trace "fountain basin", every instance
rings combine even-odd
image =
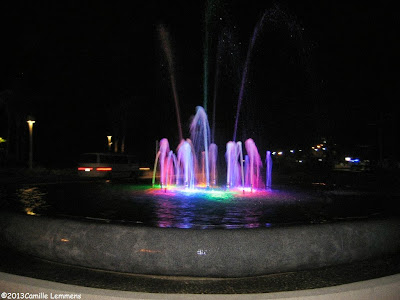
[[[22,253],[57,262],[91,268],[139,274],[170,275],[206,277],[242,277],[303,270],[348,263],[386,255],[400,253],[400,219],[395,217],[380,219],[364,219],[322,224],[309,224],[271,228],[235,229],[208,229],[202,230],[192,229],[142,227],[59,218],[32,216],[9,212],[0,212],[0,225],[2,229],[0,236],[2,243]]]

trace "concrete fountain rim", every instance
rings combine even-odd
[[[216,229],[208,230],[146,227],[139,227],[68,219],[31,216],[14,213],[0,212],[0,238],[4,244],[22,253],[52,261],[78,266],[129,273],[174,276],[217,277],[221,278],[254,276],[303,270],[348,263],[400,252],[400,219],[396,217],[381,219],[363,219],[331,223],[271,228],[239,229]]]

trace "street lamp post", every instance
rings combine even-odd
[[[36,122],[33,120],[29,120],[27,121],[29,128],[29,169],[32,169],[33,163],[33,124]]]

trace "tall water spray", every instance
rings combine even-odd
[[[204,66],[203,93],[203,108],[207,113],[208,95],[208,88],[209,66],[209,59],[210,37],[210,30],[211,20],[214,15],[216,11],[217,5],[215,0],[207,0],[206,3],[204,26],[204,43],[203,45],[204,49],[203,68]]]
[[[210,179],[212,187],[217,185],[217,162],[218,152],[218,148],[216,144],[212,143],[209,148],[209,154],[210,174]]]
[[[173,59],[170,42],[169,35],[167,31],[163,25],[160,25],[158,28],[159,33],[164,51],[167,59],[169,72],[175,105],[179,135],[179,140],[183,139],[182,129],[180,115],[179,102],[176,85],[174,66]]]
[[[160,142],[160,146],[158,156],[157,154],[160,165],[160,179],[161,187],[162,187],[167,184],[166,180],[167,176],[167,170],[168,172],[166,165],[167,161],[166,160],[168,154],[170,150],[169,149],[169,143],[167,139],[165,138],[163,138]]]
[[[197,158],[202,156],[201,153],[204,152],[204,156],[205,162],[204,164],[205,168],[206,187],[210,187],[209,156],[210,133],[210,129],[206,112],[200,105],[196,109],[196,113],[194,117],[190,126],[191,140],[193,144]]]
[[[262,162],[257,148],[253,140],[248,138],[245,142],[245,146],[247,154],[249,158],[248,160],[248,164],[246,167],[246,178],[248,178],[248,185],[249,185],[251,189],[260,187],[260,169],[262,166]]]
[[[271,188],[272,177],[272,164],[271,153],[272,152],[268,151],[266,153],[266,188]]]
[[[178,168],[182,169],[183,183],[184,187],[189,188],[193,188],[195,184],[195,160],[193,148],[189,139],[185,141],[183,139],[178,147],[178,153],[177,162]]]
[[[214,87],[213,100],[212,121],[211,140],[214,144],[215,138],[216,116],[216,108],[217,98],[218,84],[220,65],[220,60],[222,45],[222,39],[220,36],[218,43],[217,51],[216,64],[216,68],[214,80]]]
[[[172,150],[170,152],[169,150],[166,166],[166,173],[165,186],[171,185],[175,183],[173,181],[175,176],[175,182],[179,177],[179,168],[177,168],[177,160],[175,155]]]
[[[229,141],[226,146],[226,152],[227,176],[227,188],[233,188],[239,186],[241,181],[241,186],[244,187],[244,174],[242,144],[241,142],[237,142]]]
[[[233,138],[233,141],[236,141],[237,130],[239,117],[245,86],[247,79],[248,69],[249,67],[251,54],[257,37],[258,36],[258,32],[262,25],[264,21],[264,19],[267,13],[264,13],[262,17],[259,21],[255,27],[249,46],[247,53],[242,75],[242,79],[239,94],[235,122]]]

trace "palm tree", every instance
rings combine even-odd
[[[8,90],[3,90],[5,91],[0,92],[0,112],[3,108],[4,110],[4,114],[6,117],[7,121],[6,125],[7,131],[6,135],[5,140],[8,141],[5,146],[5,158],[6,162],[8,160],[9,146],[9,141],[11,129],[10,123],[11,115],[8,103],[10,98],[11,96],[12,98],[12,91]]]
[[[7,120],[6,123],[7,132],[5,138],[7,141],[5,149],[5,159],[9,161],[11,157],[15,159],[16,162],[21,162],[24,158],[24,146],[26,142],[25,136],[26,132],[25,128],[27,112],[27,107],[28,101],[23,97],[17,97],[13,91],[8,89],[0,92],[0,110],[4,109],[4,114]]]
[[[133,100],[127,98],[122,100],[118,103],[112,103],[112,106],[106,109],[112,113],[109,114],[109,122],[111,125],[114,141],[114,152],[126,152],[126,146],[125,144],[128,125],[128,118],[130,114]]]

